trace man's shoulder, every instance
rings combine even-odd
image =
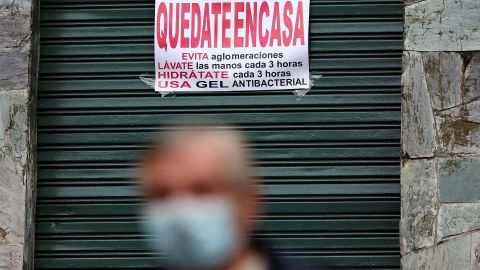
[[[315,265],[307,260],[303,259],[296,259],[289,257],[284,256],[275,250],[271,249],[268,243],[255,241],[254,245],[265,255],[268,259],[269,270],[332,270],[334,269],[326,266],[320,267]]]
[[[274,254],[270,254],[270,265],[269,270],[332,270],[334,269],[326,266],[317,266],[310,262],[305,260],[291,259],[280,256]]]

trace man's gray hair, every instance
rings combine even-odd
[[[252,179],[252,170],[250,163],[251,154],[247,146],[247,142],[238,130],[230,126],[220,125],[180,125],[173,126],[166,131],[157,136],[152,146],[146,156],[147,159],[149,155],[161,154],[172,151],[188,143],[204,143],[211,142],[221,150],[224,156],[226,164],[232,172],[232,180],[235,181],[234,186],[240,190],[244,189],[249,180]]]

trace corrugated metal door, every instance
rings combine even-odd
[[[348,267],[361,267],[367,269],[399,269],[398,225],[399,217],[399,163],[400,89],[403,0],[311,0],[311,71],[323,75],[309,94],[300,101],[288,92],[179,95],[175,98],[162,99],[138,79],[138,74],[153,73],[153,0],[41,0],[41,55],[38,118],[38,194],[36,228],[36,269],[142,269],[156,264],[145,244],[145,236],[138,231],[139,219],[135,214],[141,202],[133,180],[136,154],[144,148],[146,139],[160,126],[180,115],[212,116],[239,125],[254,142],[263,181],[266,212],[257,237],[270,238],[274,246],[289,256],[308,257],[318,261],[327,259]]]

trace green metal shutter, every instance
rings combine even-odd
[[[211,94],[183,94],[176,97],[162,99],[138,79],[138,74],[153,73],[153,0],[41,0],[41,54],[38,115],[38,193],[36,227],[36,269],[143,269],[157,264],[144,242],[145,236],[138,229],[139,218],[135,215],[141,202],[134,181],[135,159],[157,127],[170,122],[177,116],[212,116],[239,126],[253,140],[264,188],[265,212],[257,237],[270,239],[274,246],[288,256],[310,258],[319,262],[328,260],[350,268],[379,269],[399,269],[399,191],[400,89],[403,0],[311,0],[310,51],[311,72],[325,76],[315,82],[315,88],[299,101],[289,92]]]

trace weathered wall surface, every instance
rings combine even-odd
[[[0,143],[0,269],[4,270],[23,269],[32,269],[33,265],[34,192],[35,188],[35,96],[37,67],[36,58],[38,51],[35,45],[37,36],[33,32],[36,20],[34,2],[30,0],[0,0]]]
[[[402,204],[401,237],[402,269],[453,269],[457,270],[470,269],[480,269],[480,51],[480,0],[418,0],[405,3],[405,41],[403,83],[402,122]]]

